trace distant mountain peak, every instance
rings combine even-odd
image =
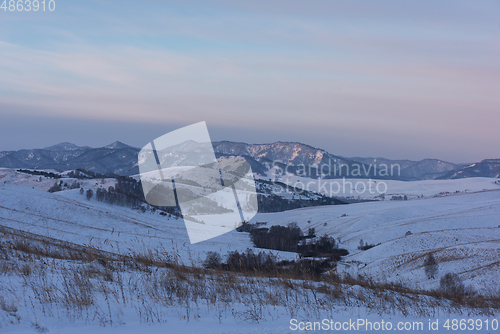
[[[103,148],[114,149],[135,148],[131,146],[123,143],[119,141],[115,141],[114,143],[108,145],[103,147]]]
[[[67,142],[63,142],[61,143],[44,148],[44,150],[55,151],[69,151],[81,149],[83,147],[80,147],[74,144]]]

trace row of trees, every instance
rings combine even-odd
[[[75,181],[70,185],[69,185],[61,180],[62,181],[57,182],[53,183],[55,184],[47,191],[51,193],[61,191],[64,189],[62,188],[76,189],[80,188],[80,183]]]
[[[115,186],[110,186],[107,190],[103,188],[98,188],[95,193],[96,199],[99,201],[112,204],[129,207],[138,207],[145,202],[140,182],[132,178],[124,176],[117,176]],[[90,189],[87,189],[86,195],[89,200],[94,196],[94,192]],[[81,194],[83,194],[85,190],[81,189]],[[79,175],[83,178],[82,174],[77,174]],[[85,171],[86,174],[91,172]]]
[[[87,179],[99,179],[112,178],[116,178],[120,176],[112,173],[102,174],[80,168],[73,171],[71,171],[66,175],[70,178]]]
[[[246,223],[241,226],[237,231],[244,232],[249,232],[252,241],[256,247],[261,248],[279,250],[299,253],[301,257],[327,257],[334,261],[340,260],[342,256],[348,255],[348,251],[344,249],[339,249],[337,244],[334,238],[326,235],[320,237],[316,237],[315,228],[310,228],[305,236],[296,223],[292,223],[287,226],[274,225],[269,228],[259,228],[255,225]]]
[[[127,207],[135,208],[140,206],[143,202],[137,197],[126,194],[116,191],[112,185],[108,190],[101,188],[97,188],[95,196],[98,201]]]
[[[270,228],[256,228],[251,230],[250,233],[251,239],[256,247],[270,249],[293,252],[297,252],[299,243],[303,236],[301,229],[294,222],[286,226],[275,225]]]
[[[261,252],[256,253],[250,248],[245,252],[233,251],[228,253],[227,257],[224,263],[222,257],[218,252],[208,252],[203,265],[206,269],[224,270],[236,272],[257,272],[266,274],[285,275],[288,277],[305,278],[318,277],[323,273],[334,268],[337,263],[327,260],[302,259],[298,261],[277,261],[277,257],[270,253]]]
[[[345,256],[350,253],[345,249],[338,248],[334,238],[324,235],[319,238],[312,239],[308,240],[304,238],[302,242],[299,246],[299,253],[301,257],[327,257],[334,261],[339,261],[341,258],[341,256]]]
[[[132,178],[124,176],[118,176],[116,180],[115,186],[110,186],[107,190],[103,188],[98,188],[95,193],[96,200],[110,204],[140,209],[144,212],[149,209],[153,212],[160,210],[160,215],[165,215],[177,217],[182,217],[181,211],[179,207],[160,207],[152,206],[146,202],[143,194],[141,182]],[[89,200],[94,196],[94,192],[90,188],[86,192],[87,199]],[[82,187],[81,194],[85,193]]]
[[[62,177],[61,176],[57,174],[51,172],[47,172],[34,170],[34,171],[23,169],[19,169],[16,171],[21,172],[27,174],[40,176],[44,176],[50,178],[58,179]]]
[[[277,195],[264,195],[258,194],[257,198],[258,204],[258,211],[262,213],[280,212],[299,208],[315,206],[328,205],[333,205],[340,204],[340,201],[336,199],[327,197],[323,197],[318,199],[287,199]]]

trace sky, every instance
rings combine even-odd
[[[206,120],[212,139],[254,143],[285,141],[300,142],[324,149],[336,155],[409,159],[438,158],[453,162],[473,162],[488,158],[500,158],[500,1],[459,1],[314,0],[131,1],[55,1],[55,10],[20,12],[0,9],[0,150],[39,148],[66,141],[85,146],[103,146],[117,140],[138,147],[172,130]]]

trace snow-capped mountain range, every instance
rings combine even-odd
[[[269,144],[251,144],[226,141],[212,143],[217,157],[239,156],[244,158],[251,164],[253,172],[264,177],[268,176],[273,168],[277,166],[282,169],[288,165],[287,172],[293,174],[304,173],[299,166],[326,166],[336,164],[351,172],[357,168],[364,172],[360,175],[351,175],[360,178],[378,178],[400,180],[453,179],[471,177],[500,177],[500,159],[486,159],[480,162],[469,165],[460,165],[436,159],[426,159],[418,161],[404,160],[393,160],[382,158],[344,157],[335,155],[323,150],[305,144],[293,142],[277,142]],[[100,148],[82,147],[66,142],[41,149],[28,149],[0,152],[0,167],[11,168],[50,169],[62,171],[81,168],[103,174],[110,173],[122,175],[133,175],[139,173],[137,162],[137,157],[139,149],[117,141],[109,145]],[[397,174],[381,176],[371,166],[398,165],[400,169]],[[306,176],[314,178],[318,176],[314,170],[305,170]],[[325,178],[335,178],[350,175],[335,175],[331,173]]]

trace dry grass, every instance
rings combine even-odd
[[[35,317],[39,309],[45,316],[58,317],[62,321],[82,319],[88,322],[98,321],[103,326],[121,324],[123,320],[122,308],[133,308],[143,323],[165,322],[170,311],[189,322],[203,312],[215,314],[220,321],[228,316],[243,322],[259,322],[266,318],[276,316],[276,307],[282,307],[290,317],[300,314],[318,317],[322,314],[332,313],[336,308],[362,307],[379,314],[402,314],[406,316],[433,316],[444,313],[492,314],[500,310],[500,299],[498,293],[485,296],[452,296],[439,291],[423,291],[396,283],[377,281],[368,277],[354,277],[331,274],[319,275],[309,272],[275,270],[262,272],[257,270],[236,272],[221,268],[207,269],[183,265],[175,261],[179,257],[163,251],[149,251],[143,254],[132,253],[124,255],[107,252],[91,247],[78,245],[28,233],[0,227],[0,274],[20,283],[21,290],[8,289],[0,284],[0,307],[3,311],[14,314],[20,306],[30,309]]]

